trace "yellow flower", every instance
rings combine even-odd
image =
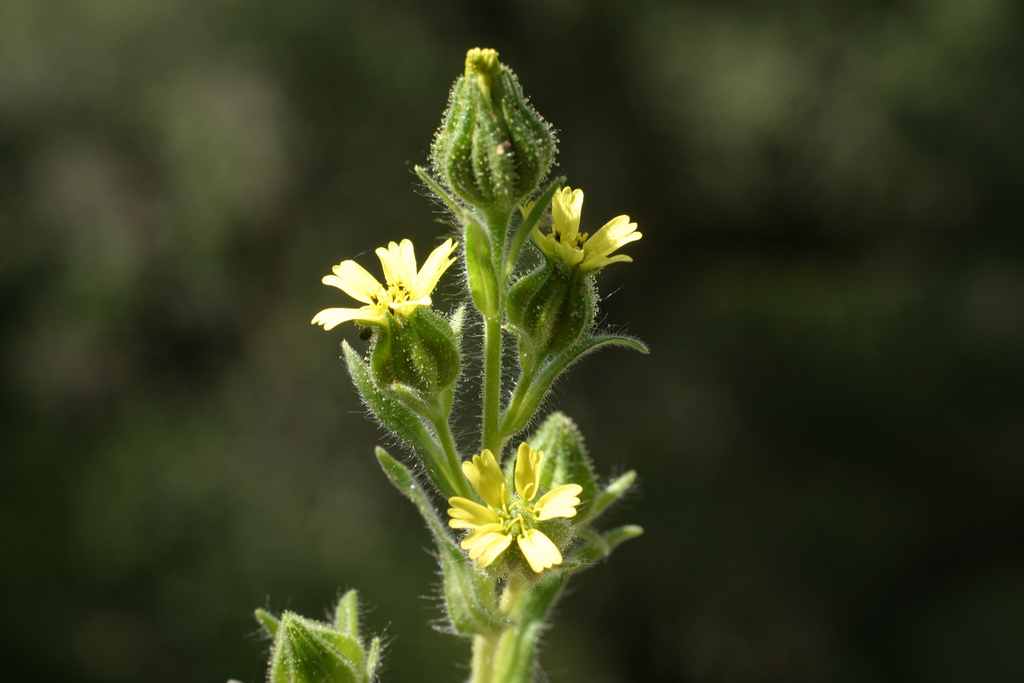
[[[518,450],[514,478],[516,497],[511,496],[503,474],[492,452],[487,449],[462,464],[463,472],[485,505],[460,497],[449,498],[451,528],[472,530],[461,542],[461,548],[469,551],[470,558],[476,559],[484,566],[488,566],[506,550],[514,539],[533,571],[538,573],[563,561],[560,551],[544,533],[533,527],[538,522],[558,518],[571,518],[575,516],[582,487],[576,484],[559,486],[537,499],[543,454],[522,443]]]
[[[409,315],[417,306],[429,306],[431,302],[430,294],[445,271],[456,259],[450,257],[458,244],[449,239],[432,252],[417,273],[413,243],[405,238],[399,245],[391,241],[387,248],[379,248],[375,251],[382,264],[386,285],[382,284],[355,261],[347,260],[334,267],[332,274],[321,279],[324,284],[337,287],[365,305],[359,308],[331,308],[320,311],[311,321],[329,330],[341,323],[352,320],[367,324],[382,324],[389,309],[396,316]]]
[[[609,256],[621,246],[641,238],[642,234],[636,231],[637,224],[630,222],[628,216],[622,214],[608,222],[591,237],[586,233],[580,233],[579,228],[583,199],[583,191],[565,187],[555,193],[552,200],[552,224],[550,234],[545,234],[536,226],[533,231],[536,244],[550,258],[559,258],[571,267],[578,267],[581,272],[594,271],[614,262],[631,262],[632,258],[623,254]],[[527,202],[523,208],[524,215],[533,207],[533,202]]]

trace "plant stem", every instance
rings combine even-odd
[[[491,683],[494,668],[493,661],[498,638],[492,635],[476,635],[473,639],[470,683]]]
[[[543,628],[549,610],[564,586],[568,575],[560,573],[536,585],[529,586],[511,576],[501,598],[500,611],[513,622],[497,635],[475,635],[473,646],[472,671],[470,683],[531,683],[536,665],[536,645]]]
[[[490,319],[484,318],[484,365],[483,388],[483,443],[482,448],[491,450],[500,461],[501,457],[499,439],[499,421],[501,382],[502,335],[500,321],[496,319]]]
[[[458,495],[473,500],[477,499],[461,471],[461,462],[454,439],[447,419],[440,419],[432,422],[445,456],[449,482]]]

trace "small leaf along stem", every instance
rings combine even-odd
[[[486,213],[486,226],[491,239],[491,254],[490,265],[494,273],[500,274],[497,281],[492,283],[496,289],[489,298],[497,302],[497,315],[490,315],[481,310],[484,331],[483,350],[483,372],[482,389],[483,395],[481,421],[481,450],[491,450],[500,461],[502,444],[499,426],[502,382],[503,338],[502,325],[503,321],[507,279],[504,275],[503,261],[505,241],[511,216],[509,211],[494,210]]]

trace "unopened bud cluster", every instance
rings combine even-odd
[[[485,210],[510,211],[532,195],[552,165],[556,141],[549,125],[526,101],[517,78],[508,67],[500,63],[496,50],[479,48],[468,51],[464,72],[452,88],[449,105],[432,147],[433,167],[448,188],[466,203]]]
[[[285,611],[279,620],[263,610],[257,610],[256,617],[273,637],[273,642],[268,674],[268,683],[370,683],[373,679],[380,660],[381,641],[379,637],[372,638],[368,644],[360,638],[358,624],[358,597],[356,591],[350,590],[338,601],[333,623],[320,622],[302,617],[292,612]]]

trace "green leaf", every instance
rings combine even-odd
[[[464,209],[457,199],[438,184],[422,166],[416,166],[415,171],[420,178],[431,190],[438,198],[442,200],[455,215],[461,218],[464,213]]]
[[[649,352],[647,346],[635,338],[618,335],[600,335],[585,339],[551,359],[544,367],[530,386],[523,400],[514,414],[507,413],[501,417],[501,433],[508,436],[516,434],[528,424],[554,382],[565,370],[583,357],[603,347],[616,346],[628,348],[645,354]]]
[[[643,529],[636,525],[624,525],[611,530],[602,535],[587,531],[582,532],[581,536],[586,539],[587,543],[578,549],[567,562],[583,567],[591,565],[603,557],[607,557],[620,545],[626,541],[642,535]]]
[[[268,632],[272,636],[276,634],[279,623],[279,621],[268,612],[260,608],[255,610],[255,616],[258,621]]]
[[[358,594],[356,590],[352,589],[344,594],[339,600],[336,608],[334,625],[337,631],[358,640],[359,636],[358,619]]]
[[[376,670],[380,664],[381,644],[381,639],[378,637],[374,637],[371,642],[369,650],[366,655],[365,671],[367,680],[373,680]]]
[[[487,318],[494,318],[499,315],[498,306],[498,285],[492,259],[492,246],[486,230],[475,220],[469,219],[465,226],[465,250],[467,274],[473,301],[480,312]]]
[[[577,523],[581,524],[591,522],[601,514],[613,503],[620,499],[632,486],[635,482],[637,475],[635,471],[630,470],[609,483],[592,504],[585,509]]]
[[[399,491],[417,506],[434,538],[443,575],[445,600],[449,621],[458,635],[475,635],[491,633],[506,622],[496,614],[493,584],[477,570],[474,564],[458,547],[441,520],[426,494],[408,469],[389,455],[384,449],[377,447],[376,454],[384,472]]]
[[[520,252],[535,225],[546,210],[555,192],[565,182],[565,176],[560,176],[552,181],[537,200],[529,213],[520,225],[510,246],[505,266],[504,275],[506,279],[510,276],[515,267]]]
[[[444,454],[441,448],[416,414],[395,397],[382,390],[373,379],[367,365],[356,351],[345,341],[342,346],[349,373],[365,404],[376,415],[383,425],[414,449],[426,468],[428,476],[441,493],[448,497],[457,494],[447,479]]]

